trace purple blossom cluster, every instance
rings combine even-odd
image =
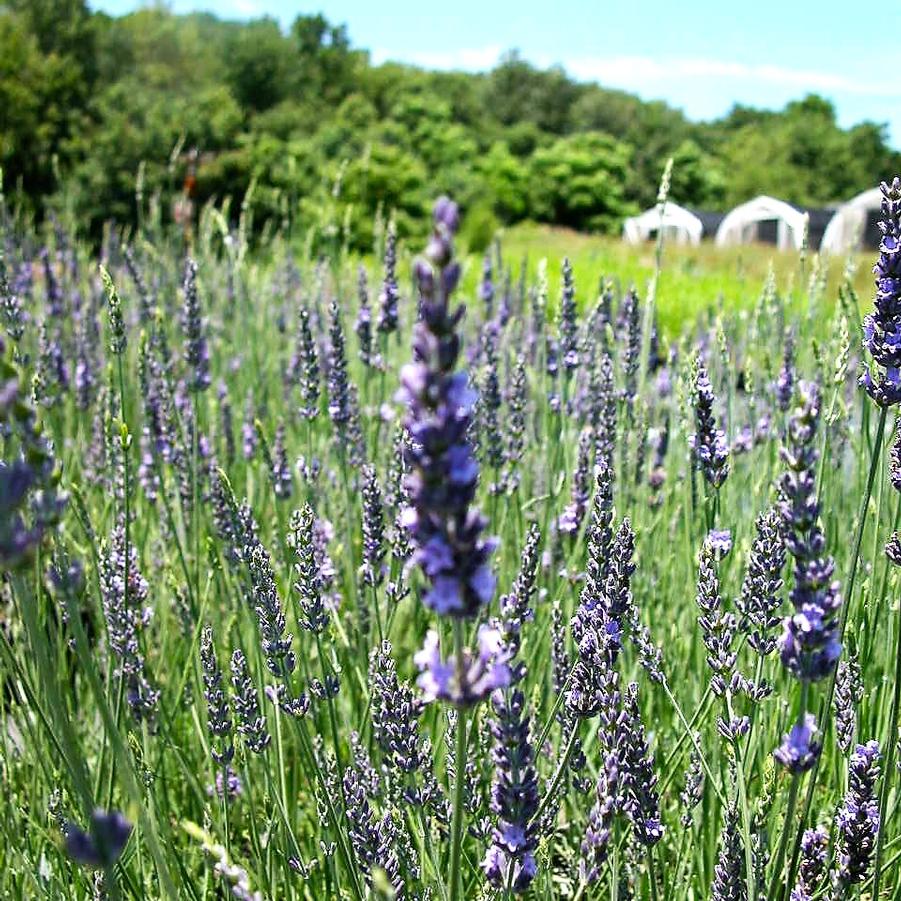
[[[137,548],[129,541],[124,524],[118,524],[113,531],[101,561],[101,587],[104,615],[110,648],[116,660],[115,675],[121,679],[131,712],[137,721],[152,720],[155,715],[160,695],[159,690],[153,688],[147,677],[141,638],[152,619],[152,610],[148,605],[149,585],[138,569]]]
[[[701,613],[698,619],[707,653],[706,661],[712,673],[710,685],[714,693],[721,696],[728,691],[734,693],[741,691],[742,677],[736,670],[737,652],[733,646],[737,631],[737,619],[734,614],[724,609],[717,568],[717,561],[726,555],[731,548],[731,537],[729,533],[711,532],[701,549],[698,577],[697,603]]]
[[[833,579],[834,561],[824,554],[825,538],[819,523],[819,503],[816,495],[815,468],[819,455],[815,440],[820,416],[820,392],[816,383],[802,382],[798,389],[800,401],[789,422],[786,439],[779,453],[787,468],[779,484],[781,496],[779,507],[787,548],[794,560],[793,573],[794,583],[789,596],[795,612],[785,619],[779,644],[782,663],[798,678],[805,681],[819,681],[833,672],[841,652],[836,615],[841,605],[838,582]]]
[[[707,370],[699,356],[694,364],[693,395],[696,430],[689,438],[689,442],[696,468],[703,473],[705,480],[715,489],[721,488],[729,473],[729,446],[725,434],[717,425],[714,409],[715,397]]]
[[[517,892],[523,892],[536,876],[538,868],[534,852],[537,846],[538,832],[535,817],[539,802],[537,774],[534,763],[534,753],[529,734],[529,718],[525,713],[525,697],[518,688],[508,692],[498,690],[492,694],[491,700],[494,716],[488,725],[495,742],[491,757],[496,773],[491,792],[491,810],[498,818],[483,865],[488,880],[498,888],[510,887]]]
[[[876,290],[873,312],[863,318],[863,344],[876,366],[866,365],[860,382],[871,398],[882,408],[901,404],[901,178],[896,176],[890,183],[881,182],[882,195],[880,228],[882,235],[879,247],[879,256],[874,267]]]
[[[460,707],[470,706],[486,698],[495,689],[509,684],[511,680],[509,658],[499,629],[483,623],[478,630],[475,650],[466,649],[451,662],[442,658],[439,645],[438,633],[432,629],[428,632],[422,649],[414,655],[414,662],[421,672],[417,681],[426,701],[442,700]]]
[[[398,309],[399,295],[396,272],[397,234],[395,223],[391,221],[387,227],[384,255],[384,273],[381,291],[379,297],[379,310],[377,322],[377,329],[380,334],[388,335],[397,331],[399,322],[399,313]]]
[[[801,843],[801,854],[797,880],[790,896],[790,901],[811,901],[815,895],[825,874],[827,863],[827,854],[829,842],[829,835],[823,827],[805,830]]]
[[[205,391],[211,384],[208,342],[203,331],[197,281],[197,264],[189,258],[186,262],[182,288],[184,301],[182,324],[185,336],[184,356],[191,373],[191,390],[196,391]]]
[[[133,831],[133,826],[121,812],[96,809],[91,813],[89,830],[83,830],[75,824],[69,824],[66,829],[65,838],[66,853],[77,863],[90,867],[107,868],[112,866],[122,853]]]
[[[881,821],[877,791],[877,783],[879,779],[881,754],[877,741],[870,741],[865,744],[858,744],[851,756],[848,767],[848,792],[837,813],[835,822],[838,835],[838,866],[836,877],[839,883],[846,886],[864,882],[869,874],[875,852]]]
[[[468,437],[475,397],[468,386],[466,373],[454,371],[461,350],[457,327],[463,315],[463,308],[450,309],[450,300],[461,271],[453,256],[453,238],[460,222],[456,204],[443,197],[434,206],[434,229],[424,256],[415,266],[422,316],[414,328],[413,347],[414,361],[402,368],[400,397],[407,407],[405,423],[410,439],[406,454],[409,471],[404,481],[410,504],[402,515],[415,549],[412,558],[430,585],[423,597],[425,605],[440,615],[470,620],[493,598],[496,584],[489,560],[497,542],[482,535],[488,521],[472,507],[479,471]],[[476,653],[467,652],[453,663],[443,662],[439,654],[437,633],[431,631],[415,660],[423,672],[419,682],[428,696],[467,706],[509,681],[509,666],[498,656],[502,649],[497,630],[484,626],[480,628]]]
[[[738,605],[742,618],[742,628],[748,636],[748,643],[758,654],[765,657],[771,654],[776,648],[775,631],[781,622],[778,612],[781,605],[780,593],[783,586],[781,575],[786,559],[786,553],[779,511],[774,507],[757,517],[755,538],[752,544]]]

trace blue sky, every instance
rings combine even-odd
[[[505,49],[518,48],[524,57],[540,65],[561,64],[575,77],[629,90],[643,97],[665,99],[696,119],[718,117],[735,102],[774,108],[813,90],[833,100],[843,126],[867,119],[889,123],[892,143],[901,148],[901,84],[893,58],[891,38],[901,30],[901,3],[894,0],[874,6],[840,0],[753,0],[747,4],[716,0],[517,0],[451,0],[445,3],[405,0],[322,0],[318,5],[276,0],[173,0],[167,5],[178,13],[202,8],[226,18],[278,17],[286,26],[298,12],[322,12],[332,21],[346,23],[354,44],[371,50],[375,62],[394,59],[437,68],[489,69]],[[118,15],[146,4],[140,0],[89,0],[93,7]]]

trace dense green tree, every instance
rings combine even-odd
[[[292,87],[320,105],[330,105],[342,99],[356,87],[358,74],[367,64],[367,54],[352,49],[345,25],[332,25],[322,14],[308,16],[298,16],[290,29],[297,55]]]
[[[478,169],[484,180],[490,202],[494,212],[506,222],[513,222],[527,218],[531,214],[530,203],[530,168],[511,152],[504,142],[498,142],[479,160]]]
[[[27,194],[37,197],[54,189],[54,159],[64,166],[66,143],[75,128],[83,122],[86,112],[86,75],[79,58],[66,52],[65,42],[60,39],[58,50],[53,40],[46,40],[43,45],[34,31],[31,17],[9,12],[0,15],[0,163],[8,185],[21,184]]]
[[[818,206],[837,203],[874,184],[897,164],[897,155],[888,150],[884,127],[867,123],[849,131],[838,128],[834,106],[822,97],[812,95],[788,104],[783,113],[755,115],[745,110],[734,110],[722,125],[726,137],[717,146],[729,176],[725,184],[724,200],[729,205],[760,193],[768,193],[801,206]]]
[[[532,158],[530,168],[530,189],[532,218],[555,222],[582,230],[604,231],[612,229],[625,216],[635,211],[635,206],[625,198],[625,183],[631,154],[629,146],[600,132],[586,132],[559,139],[548,147],[537,150]]]
[[[273,19],[265,18],[251,23],[237,31],[229,40],[225,65],[227,83],[238,104],[250,111],[262,111],[270,108],[286,98],[293,57],[291,45],[283,35],[277,22]]]
[[[169,164],[176,147],[196,148],[207,155],[234,145],[240,124],[240,111],[225,87],[212,87],[181,97],[166,92],[141,90],[139,82],[128,80],[111,85],[97,101],[98,124],[85,135],[75,149],[82,161],[74,168],[72,186],[80,211],[97,225],[108,217],[127,222],[134,217],[135,177],[142,162],[145,168],[145,192],[148,197],[159,190],[170,200],[181,191],[183,171],[180,165],[174,168]]]
[[[725,192],[727,179],[719,161],[715,157],[703,151],[693,139],[686,139],[672,152],[673,166],[671,182],[671,196],[681,204],[696,208],[713,210],[721,207]]]
[[[562,68],[556,67],[546,70],[540,70],[521,58],[516,50],[505,55],[484,82],[485,104],[501,124],[508,125],[519,122],[532,122],[543,130],[560,135],[566,130],[571,107],[578,97],[581,88],[566,75]]]
[[[78,68],[82,79],[81,89],[85,93],[89,92],[95,81],[97,73],[97,58],[95,42],[96,27],[85,0],[6,0],[5,6],[22,20],[30,34],[34,36],[41,53],[46,57],[68,58]]]
[[[573,80],[561,68],[539,69],[512,50],[489,73],[435,72],[391,62],[371,66],[367,53],[353,46],[345,27],[320,14],[298,16],[287,31],[271,18],[229,23],[204,12],[179,17],[160,4],[117,18],[91,12],[85,0],[0,0],[0,160],[7,186],[38,214],[62,192],[95,236],[107,218],[127,221],[135,216],[135,176],[142,168],[145,198],[157,195],[165,216],[182,191],[188,165],[196,176],[195,200],[240,198],[253,183],[258,225],[271,216],[279,225],[314,227],[322,240],[348,242],[368,250],[375,211],[395,209],[401,230],[415,227],[436,192],[451,191],[474,218],[465,235],[476,247],[488,244],[492,228],[528,218],[590,230],[617,230],[624,215],[653,204],[667,157],[674,157],[671,198],[690,207],[722,209],[764,191],[803,206],[829,204],[851,196],[901,168],[901,155],[890,148],[885,125],[867,122],[842,130],[831,102],[811,94],[776,112],[737,106],[715,122],[694,123],[668,104]]]

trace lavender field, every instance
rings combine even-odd
[[[376,220],[374,255],[303,249],[272,229],[250,247],[249,222],[208,203],[193,233],[109,227],[94,251],[60,218],[36,228],[0,203],[0,441],[0,718],[0,894],[3,898],[330,899],[754,899],[901,898],[899,787],[901,427],[901,181],[885,185],[874,288],[861,297],[859,271],[828,284],[807,249],[728,303],[699,291],[691,318],[658,320],[667,292],[666,246],[658,242],[651,281],[633,284],[613,270],[589,281],[569,260],[515,257],[494,242],[482,261],[454,247],[467,213],[445,196],[435,202],[427,241],[399,242],[390,216]]]

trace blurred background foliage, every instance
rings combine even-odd
[[[0,0],[0,158],[7,194],[26,215],[66,208],[89,236],[98,237],[105,222],[132,223],[145,206],[170,219],[179,197],[190,195],[193,205],[233,198],[233,213],[251,189],[256,225],[270,222],[290,233],[326,235],[338,226],[351,247],[369,250],[378,214],[394,213],[402,236],[414,231],[436,194],[451,191],[467,211],[467,237],[472,248],[488,245],[497,228],[528,220],[594,232],[615,232],[624,217],[653,204],[665,158],[675,157],[672,198],[689,207],[723,210],[758,193],[770,193],[797,205],[818,206],[842,201],[901,167],[901,155],[889,146],[885,125],[867,122],[841,130],[830,102],[813,94],[776,112],[737,106],[720,120],[697,123],[666,104],[572,80],[561,68],[538,69],[511,51],[488,73],[431,72],[395,63],[373,66],[366,51],[352,46],[345,28],[319,15],[300,15],[286,32],[272,19],[228,23],[208,14],[177,16],[157,6],[118,18],[91,12],[82,0]]]

